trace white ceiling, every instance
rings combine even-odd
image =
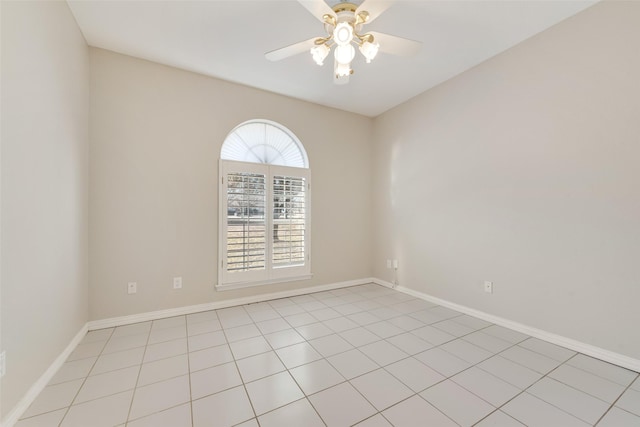
[[[322,24],[295,0],[211,0],[207,1],[163,0],[122,1],[110,0],[68,0],[70,7],[89,45],[145,59],[320,104],[373,117],[470,68],[594,4],[598,0],[440,0],[398,0],[366,29],[421,41],[423,46],[419,54],[410,58],[381,54],[370,64],[366,64],[358,52],[353,65],[354,73],[347,85],[333,85],[331,60],[322,67],[317,66],[307,52],[278,62],[265,60],[264,53],[299,41],[325,35]]]

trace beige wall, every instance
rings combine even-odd
[[[88,321],[88,274],[87,269],[88,237],[88,145],[89,63],[88,48],[65,2],[2,2],[2,241],[2,305],[1,309],[2,337],[1,346],[7,357],[7,372],[1,383],[2,395],[0,404],[3,419]]]
[[[90,179],[90,318],[94,320],[203,303],[243,296],[370,277],[371,221],[370,150],[372,119],[307,103],[99,49],[91,48]],[[238,124],[255,117],[277,121],[295,133],[304,145],[309,157],[312,175],[311,249],[313,279],[301,282],[257,287],[233,291],[216,292],[218,254],[218,163],[220,148],[227,134]],[[183,276],[183,290],[172,290],[173,276]],[[127,295],[126,286],[131,280],[138,283],[138,294]]]
[[[374,161],[374,227],[376,231],[374,275],[392,280],[384,265],[387,258],[398,257],[400,285],[639,359],[640,243],[640,78],[640,2],[603,2],[393,110],[376,119]],[[494,281],[494,295],[484,294],[481,287],[484,280]]]

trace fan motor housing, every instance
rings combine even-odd
[[[336,15],[335,23],[347,22],[353,27],[355,32],[360,32],[362,28],[362,24],[358,22],[357,18],[355,13],[359,5],[347,2],[336,4],[332,9]],[[332,34],[335,27],[333,23],[329,22],[325,22],[325,29],[328,34]],[[360,12],[363,13],[367,12]]]
[[[342,12],[348,12],[355,13],[355,10],[356,12],[358,6],[352,3],[344,2],[345,3],[340,3],[336,5],[332,8],[335,13],[338,14]]]

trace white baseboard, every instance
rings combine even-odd
[[[471,308],[445,300],[417,291],[401,286],[394,287],[393,284],[380,279],[374,278],[373,283],[392,288],[404,293],[469,315],[525,334],[587,355],[640,373],[640,360],[604,349],[553,333],[549,332],[493,315]]]
[[[18,420],[53,377],[62,365],[77,346],[88,331],[177,316],[247,304],[260,302],[372,283],[384,286],[404,293],[487,321],[564,347],[640,373],[640,360],[626,356],[555,334],[525,325],[445,300],[401,286],[395,286],[391,283],[377,278],[365,278],[318,286],[302,288],[247,297],[226,300],[190,306],[93,321],[87,323],[80,330],[65,349],[29,390],[1,423],[1,427],[13,427]]]
[[[77,346],[82,340],[88,331],[88,324],[85,324],[74,337],[69,344],[35,383],[31,387],[18,403],[1,423],[1,427],[13,427],[37,397],[47,385]]]
[[[218,301],[202,304],[150,312],[138,314],[98,320],[89,322],[88,329],[93,330],[101,329],[160,319],[165,318],[231,307],[241,305],[313,293],[366,284],[375,282],[373,278],[359,279],[317,286],[301,288],[246,297]]]

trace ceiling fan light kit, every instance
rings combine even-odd
[[[369,34],[360,35],[363,24],[367,22],[370,14],[366,11],[358,11],[358,7],[351,3],[340,3],[333,8],[334,15],[327,14],[323,15],[325,29],[328,34],[328,38],[320,38],[315,41],[318,45],[310,49],[311,54],[317,64],[322,66],[325,58],[334,46],[334,74],[336,79],[345,78],[353,74],[351,63],[355,57],[354,43],[358,47],[368,64],[374,59],[378,52],[379,44],[373,42],[373,36]],[[322,45],[322,51],[319,50]]]
[[[381,39],[384,47],[383,52],[404,55],[416,54],[421,44],[415,41],[380,33],[371,32],[362,34],[363,26],[373,21],[392,4],[392,0],[366,0],[359,6],[348,2],[340,3],[331,8],[322,0],[298,0],[302,5],[324,24],[327,37],[319,37],[308,40],[270,52],[266,54],[267,59],[276,61],[308,50],[317,65],[322,66],[332,49],[334,49],[334,84],[345,84],[353,72],[351,64],[355,57],[355,46],[357,46],[366,63],[370,63],[377,55],[381,47],[379,40]]]

